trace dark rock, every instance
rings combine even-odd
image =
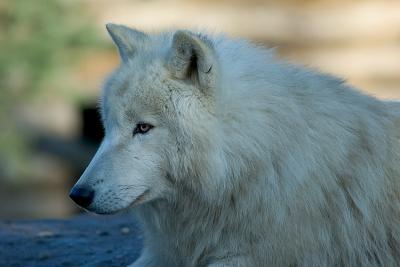
[[[97,216],[86,214],[67,220],[42,220],[20,221],[8,221],[0,222],[0,245],[1,249],[0,266],[41,266],[45,267],[70,266],[125,266],[131,263],[139,256],[142,244],[142,239],[140,231],[137,224],[131,216],[124,214],[109,216]]]

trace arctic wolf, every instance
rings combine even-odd
[[[340,79],[278,61],[271,52],[245,41],[181,30],[151,35],[120,25],[108,24],[107,28],[119,51],[122,64],[111,75],[105,85],[101,102],[101,112],[106,135],[97,153],[71,192],[71,198],[91,212],[106,214],[133,207],[144,228],[145,242],[141,256],[132,266],[388,266],[400,266],[400,219],[399,184],[400,175],[399,118],[398,105],[384,102],[357,92]]]

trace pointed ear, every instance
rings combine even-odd
[[[121,58],[123,62],[127,62],[129,59],[133,57],[140,47],[147,41],[149,37],[144,33],[130,28],[122,25],[113,24],[113,23],[106,24],[106,28],[113,41],[117,47]]]
[[[203,89],[207,89],[213,86],[215,82],[215,76],[216,68],[214,52],[212,44],[209,40],[202,36],[197,35],[188,31],[178,31],[173,35],[172,45],[168,60],[168,67],[171,72],[177,79],[188,80]]]

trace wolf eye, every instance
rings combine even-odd
[[[134,135],[138,133],[140,134],[144,134],[146,133],[154,127],[153,125],[146,123],[138,123],[135,128],[133,132],[133,136]]]

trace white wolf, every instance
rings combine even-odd
[[[101,109],[106,135],[96,155],[71,192],[71,197],[80,205],[93,212],[104,214],[135,206],[134,210],[143,224],[145,235],[145,243],[141,256],[132,266],[400,266],[400,220],[399,183],[400,175],[399,114],[394,103],[387,103],[359,93],[337,78],[277,61],[271,52],[244,41],[180,30],[153,35],[146,34],[120,25],[110,24],[106,26],[119,51],[122,63],[106,82],[102,98]]]

